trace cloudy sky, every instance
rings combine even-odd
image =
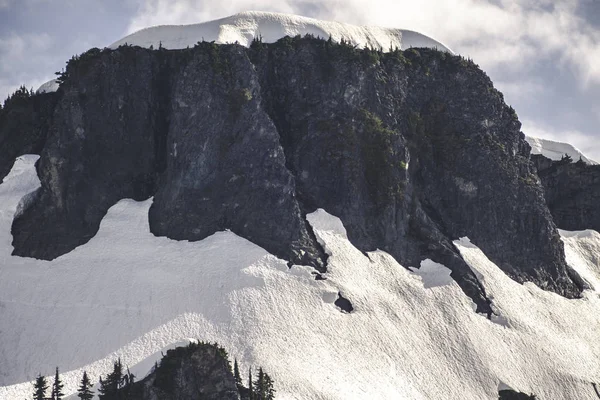
[[[225,0],[211,1],[187,0],[0,0],[0,96],[5,97],[21,84],[36,88],[64,66],[67,59],[92,47],[103,47],[140,28],[158,24],[179,24],[200,22],[250,10],[285,12],[355,24],[377,25],[415,30],[429,35],[445,44],[456,52],[472,58],[485,70],[505,96],[506,101],[516,109],[526,134],[572,143],[593,159],[600,161],[600,0],[450,0],[334,0],[330,1],[304,0]]]

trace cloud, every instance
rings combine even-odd
[[[18,35],[14,33],[4,37],[0,37],[0,95],[3,96],[13,92],[20,84],[34,85],[36,90],[38,85],[44,82],[44,77],[40,77],[39,70],[45,67],[50,71],[50,66],[54,64],[53,60],[48,50],[52,48],[55,44],[51,37],[46,33],[38,34],[30,34]]]

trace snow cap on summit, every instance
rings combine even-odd
[[[131,34],[108,47],[115,48],[125,44],[156,48],[160,45],[167,49],[179,49],[194,45],[199,41],[214,41],[219,44],[232,43],[238,43],[245,46],[249,46],[254,38],[260,37],[266,43],[274,42],[283,37],[310,34],[323,38],[331,37],[335,41],[345,40],[359,47],[379,48],[386,52],[390,47],[404,50],[411,47],[430,47],[443,51],[452,52],[449,48],[441,43],[423,34],[408,30],[378,27],[352,25],[338,22],[326,21],[295,15],[278,13],[250,11],[236,14],[225,18],[197,24],[185,25],[165,25],[146,28]]]

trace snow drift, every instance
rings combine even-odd
[[[341,221],[320,209],[308,217],[318,238],[330,255],[327,281],[315,281],[312,269],[298,265],[288,269],[285,262],[230,232],[220,232],[200,242],[181,242],[155,237],[149,232],[147,214],[151,201],[122,200],[110,209],[92,241],[51,262],[11,256],[10,224],[22,198],[40,185],[34,169],[35,156],[22,156],[0,186],[0,311],[2,316],[0,350],[0,399],[21,399],[31,394],[31,380],[40,372],[51,376],[57,364],[64,373],[66,393],[73,393],[84,368],[94,381],[109,371],[116,356],[134,369],[140,379],[158,357],[162,348],[193,338],[220,342],[243,368],[262,365],[273,376],[280,399],[497,399],[498,386],[537,394],[539,399],[595,399],[591,382],[600,382],[600,319],[599,264],[594,251],[600,247],[600,234],[563,232],[568,261],[591,284],[581,300],[568,300],[530,284],[521,285],[511,280],[465,237],[454,243],[484,284],[497,314],[489,320],[473,311],[473,303],[449,277],[446,267],[425,259],[420,270],[408,271],[383,251],[362,254],[347,239]],[[343,313],[333,304],[339,292],[355,306],[352,313]]]
[[[570,156],[574,161],[578,161],[581,158],[586,164],[595,165],[597,162],[588,158],[578,149],[572,145],[567,143],[553,141],[553,140],[532,137],[530,136],[526,136],[526,141],[531,145],[531,154],[540,154],[552,160],[559,160],[566,155]]]
[[[114,48],[125,44],[157,48],[161,46],[167,49],[180,49],[193,46],[200,41],[214,41],[219,44],[232,43],[238,43],[244,46],[249,46],[254,38],[260,38],[267,43],[274,42],[283,37],[310,34],[323,38],[331,37],[335,41],[345,40],[362,48],[366,46],[386,50],[397,47],[403,50],[412,47],[427,47],[436,48],[442,51],[450,51],[446,46],[431,38],[417,32],[407,30],[367,26],[357,26],[338,22],[326,21],[294,15],[278,13],[249,11],[237,14],[221,19],[190,25],[166,25],[146,28],[125,37],[112,44],[109,48]]]

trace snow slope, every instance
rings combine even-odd
[[[65,372],[66,390],[72,394],[84,368],[94,380],[108,372],[118,356],[141,377],[165,347],[193,338],[220,342],[243,367],[262,365],[274,378],[279,399],[496,399],[499,386],[537,394],[539,399],[596,399],[590,382],[600,382],[600,293],[594,280],[600,277],[598,258],[590,257],[600,246],[600,234],[563,234],[569,263],[590,281],[595,289],[584,292],[582,300],[568,300],[530,284],[520,285],[510,279],[465,238],[454,243],[485,285],[498,315],[489,320],[473,311],[474,305],[448,276],[449,271],[442,265],[424,259],[421,270],[407,271],[385,252],[377,251],[364,255],[348,241],[341,221],[321,210],[308,216],[317,236],[331,257],[326,281],[315,281],[310,268],[298,266],[288,269],[285,262],[230,232],[220,232],[200,242],[179,242],[155,237],[149,232],[147,214],[151,201],[122,200],[109,210],[97,234],[90,242],[51,262],[11,256],[10,223],[22,197],[39,186],[34,167],[35,156],[20,157],[0,189],[0,400],[24,399],[31,393],[31,381],[39,371],[49,376],[57,365]],[[342,313],[333,303],[339,292],[353,303],[354,313]]]
[[[580,156],[585,163],[594,165],[599,163],[588,158],[579,150],[571,144],[544,139],[526,136],[526,141],[531,145],[531,154],[541,154],[552,160],[559,160],[566,154],[572,158],[574,162],[579,160]]]
[[[214,41],[221,44],[237,42],[242,45],[249,46],[254,38],[261,37],[264,42],[274,42],[283,37],[310,34],[326,39],[331,36],[333,40],[340,41],[342,38],[361,47],[367,46],[384,50],[388,50],[390,46],[405,49],[412,47],[435,47],[442,51],[450,51],[446,46],[422,34],[407,30],[365,26],[358,26],[336,22],[319,20],[295,15],[266,12],[255,12],[251,11],[237,14],[221,19],[190,25],[170,25],[150,27],[136,32],[112,44],[109,48],[115,48],[124,44],[158,48],[160,44],[166,49],[179,49],[193,46],[199,41]]]
[[[41,93],[46,93],[55,92],[58,90],[59,86],[59,82],[56,80],[51,80],[41,85],[36,91],[36,93],[40,94]]]

